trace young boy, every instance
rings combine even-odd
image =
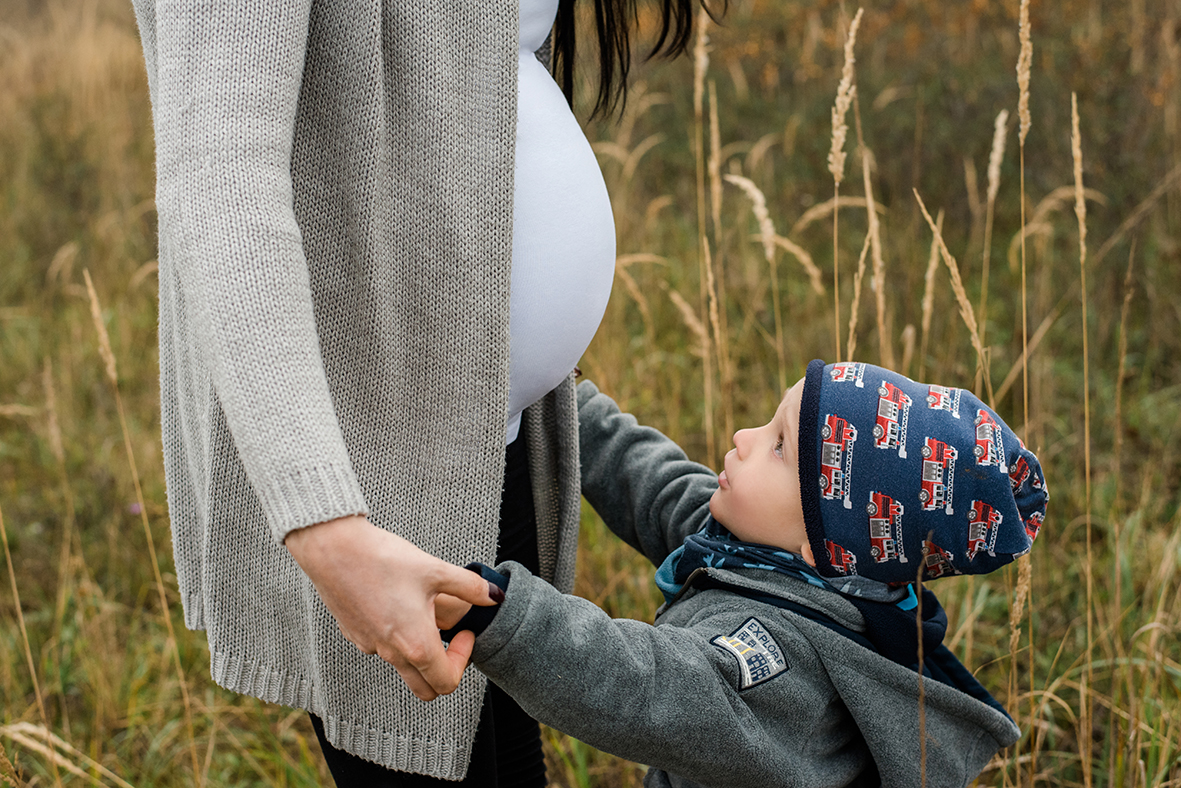
[[[535,718],[610,753],[651,765],[645,786],[920,786],[967,786],[998,750],[1015,742],[1020,732],[1002,708],[941,643],[947,619],[933,594],[923,589],[921,658],[914,579],[990,572],[1029,550],[1044,516],[1047,492],[1037,459],[993,412],[966,391],[924,385],[870,364],[812,362],[766,426],[738,431],[720,474],[688,460],[680,448],[654,429],[641,427],[588,381],[578,388],[583,493],[613,531],[659,566],[655,579],[666,597],[655,624],[613,619],[585,599],[563,595],[511,561],[494,569],[471,565],[507,592],[498,608],[474,608],[445,637],[466,628],[478,632],[471,661]],[[917,670],[923,662],[922,701]]]

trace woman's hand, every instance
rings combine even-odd
[[[286,538],[287,549],[309,577],[346,638],[366,654],[376,654],[394,666],[416,696],[427,701],[455,690],[467,665],[475,639],[471,632],[460,633],[445,650],[438,631],[440,616],[458,621],[462,614],[454,615],[465,604],[492,605],[491,585],[479,575],[429,555],[401,537],[374,526],[363,516],[350,516],[293,531]],[[439,605],[440,595],[453,597]]]
[[[470,603],[446,593],[441,593],[436,596],[435,605],[436,626],[441,630],[448,630],[455,626],[472,607]]]

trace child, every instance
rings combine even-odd
[[[507,592],[498,608],[473,608],[445,637],[466,628],[478,632],[471,661],[537,719],[604,750],[651,766],[645,786],[854,785],[919,786],[965,786],[974,779],[998,749],[1016,742],[1020,732],[1002,708],[943,645],[946,617],[932,592],[922,589],[920,658],[914,579],[990,572],[1029,550],[1044,516],[1047,492],[1037,459],[993,412],[967,391],[922,385],[890,371],[858,362],[826,366],[817,360],[786,394],[770,424],[738,432],[719,475],[687,459],[679,447],[655,430],[642,427],[587,381],[578,388],[583,491],[613,531],[659,566],[655,579],[666,597],[654,625],[612,619],[588,600],[561,594],[511,561],[494,569],[471,565]],[[917,667],[923,662],[921,717]],[[925,728],[925,759],[919,754]]]

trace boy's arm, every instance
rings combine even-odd
[[[798,633],[792,633],[776,610],[737,602],[732,607],[712,606],[686,626],[654,626],[635,620],[613,619],[587,600],[562,594],[511,561],[496,570],[511,576],[504,603],[476,642],[471,660],[491,679],[504,689],[534,718],[602,750],[710,785],[786,784],[794,774],[804,784],[817,784],[809,772],[810,743],[834,691],[806,665],[817,663],[814,651]],[[754,614],[773,636],[783,668],[765,682],[744,689],[739,658],[710,640],[734,634]],[[860,761],[845,767],[860,769]]]
[[[689,460],[679,446],[655,429],[638,425],[634,417],[622,412],[611,398],[599,392],[593,383],[586,381],[577,388],[581,474],[583,494],[613,532],[657,565],[690,534],[700,530],[708,515],[708,500],[717,487],[717,475],[707,467]]]

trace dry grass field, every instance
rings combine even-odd
[[[1032,52],[1023,62],[1018,0],[886,0],[865,6],[846,68],[846,39],[858,6],[829,0],[735,0],[722,24],[703,28],[692,57],[637,65],[631,98],[620,116],[587,123],[616,209],[619,258],[611,305],[581,369],[627,409],[680,442],[694,458],[716,467],[735,428],[762,423],[811,358],[852,355],[917,377],[982,392],[1042,459],[1054,497],[1031,557],[989,577],[943,579],[933,586],[950,614],[949,645],[1010,709],[1025,735],[980,777],[980,785],[1181,786],[1181,5],[1174,0],[1035,0],[1029,9]],[[152,131],[142,57],[129,3],[112,0],[0,0],[0,528],[4,551],[0,608],[0,786],[331,785],[305,714],[229,694],[211,683],[204,636],[183,630],[172,566],[159,437]],[[577,591],[616,615],[650,620],[659,599],[649,567],[585,511]],[[552,782],[568,786],[639,786],[644,770],[547,731]],[[1018,61],[1028,65],[1027,105],[1018,86]],[[834,120],[846,126],[844,144],[833,145]]]

